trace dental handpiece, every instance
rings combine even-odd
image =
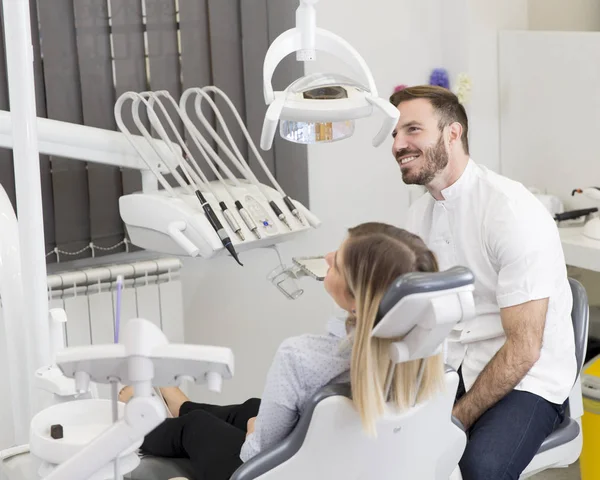
[[[293,230],[292,229],[286,217],[281,210],[273,200],[269,201],[270,206],[273,211],[282,223],[283,223],[287,226],[289,230]]]
[[[294,204],[293,203],[289,196],[285,195],[287,196],[282,197],[285,204],[293,215],[297,218],[301,225],[304,225],[304,222],[298,210]]]
[[[207,218],[218,235],[223,245],[240,266],[243,266],[239,259],[234,247],[226,231],[223,227],[211,206],[206,200],[200,191],[196,190],[196,195],[199,200]]]
[[[230,227],[239,237],[243,242],[245,239],[243,233],[240,226],[237,221],[233,215],[229,210],[225,202],[221,201],[220,200],[219,204],[224,216]]]
[[[256,224],[250,215],[243,206],[239,200],[235,200],[235,205],[241,217],[244,221],[248,229],[251,230],[258,239],[262,238],[260,233]]]

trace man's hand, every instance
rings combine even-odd
[[[532,301],[522,304],[501,309],[501,320],[507,338],[505,343],[480,374],[473,386],[455,405],[453,409],[453,415],[468,429],[478,420],[480,416],[510,392],[523,379],[539,358],[542,345],[548,302],[548,298]]]
[[[254,428],[256,417],[253,417],[249,419],[247,423],[247,430],[246,437],[252,433],[254,432]]]

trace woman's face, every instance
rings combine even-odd
[[[351,313],[355,308],[355,302],[350,293],[343,272],[343,249],[344,245],[343,243],[337,251],[328,253],[325,257],[329,267],[327,274],[324,280],[325,289],[338,305],[343,309]]]

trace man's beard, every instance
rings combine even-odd
[[[419,169],[413,168],[411,172],[410,166],[405,170],[401,170],[404,183],[412,185],[427,185],[432,181],[438,172],[445,168],[448,163],[449,158],[444,143],[442,134],[435,146],[429,148],[422,152],[421,156],[423,160],[423,166]],[[398,157],[404,156],[413,152],[405,150],[398,152]],[[412,161],[420,162],[421,159]]]

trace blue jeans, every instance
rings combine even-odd
[[[514,390],[483,414],[469,430],[467,446],[459,465],[464,480],[517,480],[534,456],[545,439],[564,419],[566,402],[562,405],[556,405],[532,393]],[[461,396],[462,378],[457,399]]]

